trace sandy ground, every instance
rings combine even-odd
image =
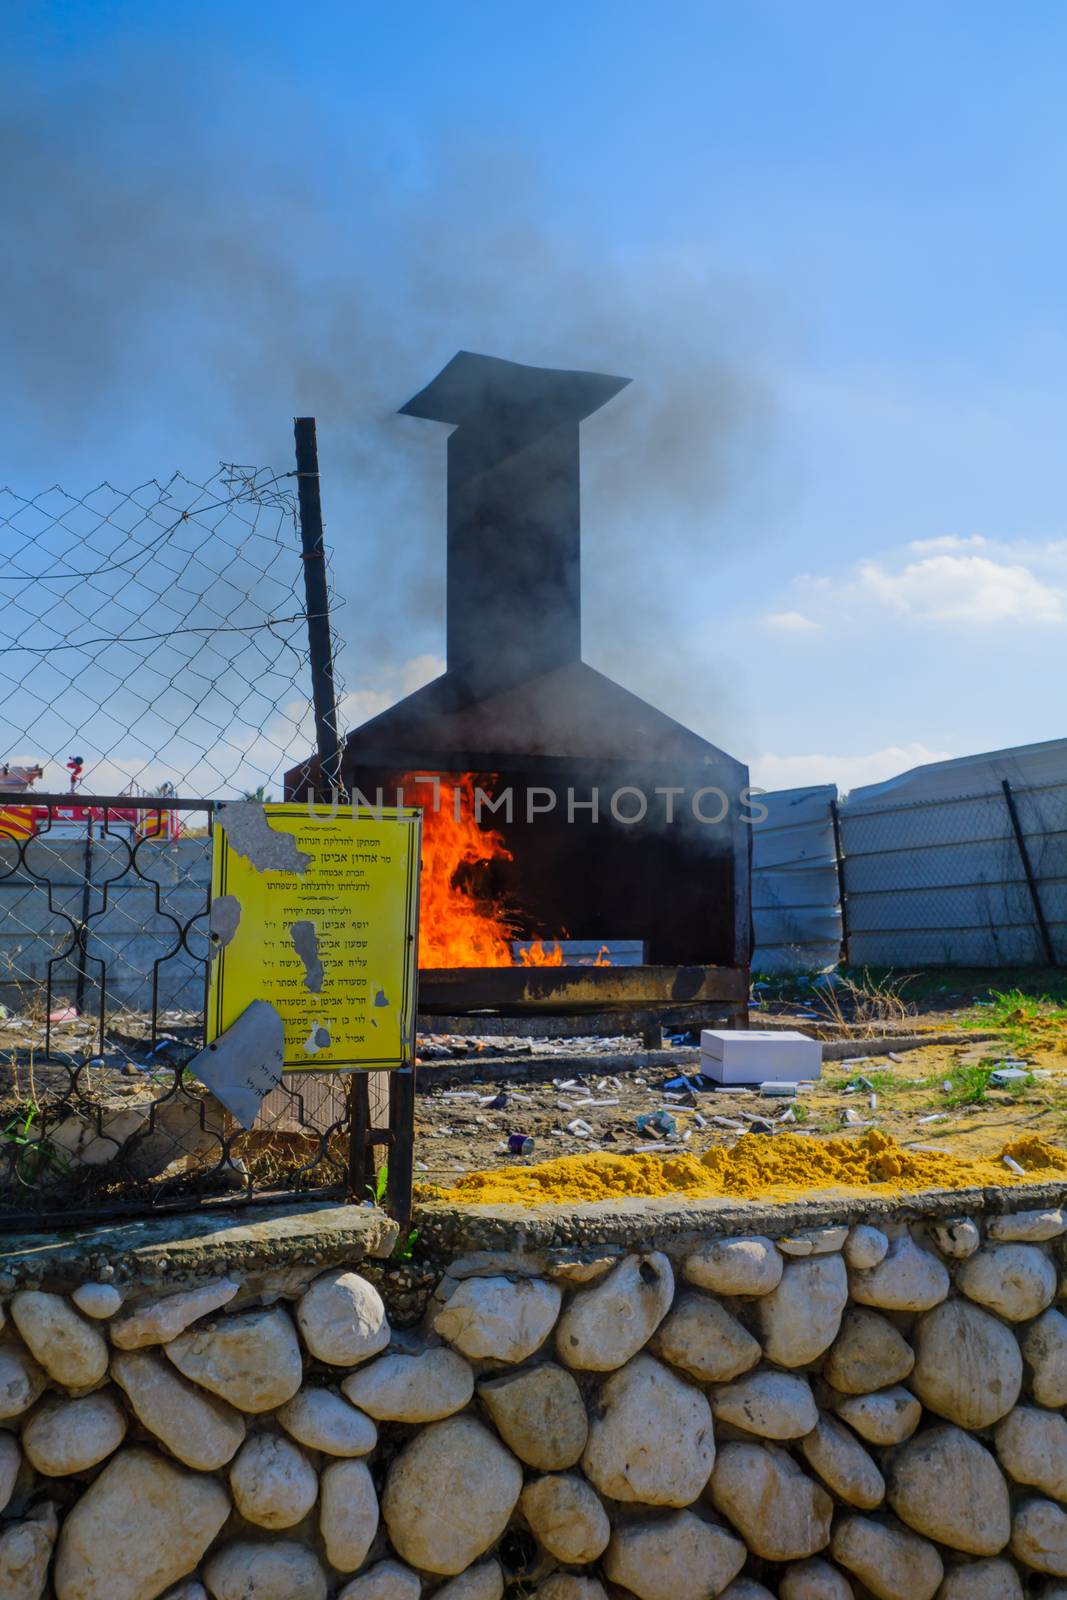
[[[443,1081],[419,1094],[416,1129],[416,1172],[426,1180],[445,1183],[462,1172],[515,1163],[526,1164],[597,1149],[624,1154],[641,1148],[685,1149],[697,1155],[712,1146],[732,1143],[747,1130],[773,1137],[779,1131],[802,1132],[813,1137],[856,1134],[873,1125],[905,1144],[919,1144],[965,1156],[995,1155],[1015,1134],[1031,1130],[1054,1143],[1067,1145],[1067,1024],[1039,1028],[1022,1046],[1011,1028],[994,1040],[936,1045],[867,1058],[860,1040],[848,1060],[825,1062],[821,1079],[789,1101],[733,1090],[679,1093],[663,1086],[673,1077],[696,1070],[665,1048],[662,1066],[576,1073],[562,1069],[555,1082],[508,1084],[490,1076],[449,1086],[443,1062],[433,1074]],[[989,1084],[988,1076],[1002,1062],[1023,1063],[1028,1077],[1006,1089]],[[673,1131],[639,1130],[637,1118],[662,1111],[675,1123]],[[951,1020],[942,1013],[914,1017],[914,1029],[944,1032]],[[526,1158],[507,1151],[507,1137],[516,1132],[534,1139],[533,1153]]]

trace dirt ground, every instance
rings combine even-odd
[[[828,1006],[794,992],[766,993],[752,1010],[753,1026],[772,1019],[824,1037],[853,1038],[847,1059],[825,1061],[821,1078],[792,1099],[762,1097],[757,1091],[671,1089],[669,1080],[699,1071],[699,1064],[668,1045],[652,1066],[566,1067],[550,1082],[503,1082],[490,1054],[477,1055],[477,1042],[455,1040],[455,1055],[465,1057],[464,1080],[450,1083],[445,1044],[423,1072],[416,1114],[416,1167],[421,1179],[445,1184],[463,1172],[513,1163],[527,1164],[592,1150],[685,1149],[697,1154],[753,1131],[771,1137],[782,1130],[818,1137],[858,1134],[873,1125],[902,1142],[974,1157],[995,1154],[1016,1134],[1033,1131],[1052,1142],[1067,1145],[1067,1005],[1059,991],[1063,976],[1030,975],[1026,988],[990,990],[989,976],[937,975],[916,985],[916,998],[898,1005],[871,1000],[871,983],[854,1006],[844,994]],[[962,1041],[865,1056],[863,1037],[956,1031]],[[1005,1063],[1026,1074],[1005,1089],[989,1079]],[[507,1150],[509,1134],[525,1134],[535,1141],[528,1157]],[[675,1125],[640,1129],[637,1119],[663,1112]],[[598,1041],[614,1052],[639,1049],[637,1040]],[[472,1054],[485,1071],[470,1078]],[[865,1005],[882,1015],[855,1016]],[[971,1038],[991,1031],[993,1039]]]

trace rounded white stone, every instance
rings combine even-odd
[[[886,1390],[864,1395],[845,1396],[835,1401],[837,1415],[866,1441],[877,1446],[889,1446],[898,1444],[909,1438],[919,1424],[922,1409],[918,1400],[906,1389],[898,1386]]]
[[[122,1442],[126,1431],[126,1417],[111,1390],[101,1390],[80,1398],[46,1400],[31,1416],[22,1431],[22,1446],[33,1466],[44,1475],[57,1477],[84,1472],[113,1454]]]
[[[230,1496],[214,1478],[187,1471],[151,1451],[127,1447],[111,1459],[66,1516],[58,1542],[54,1578],[56,1600],[150,1600],[192,1573],[222,1528],[230,1512]]]
[[[17,1438],[11,1433],[0,1430],[0,1512],[4,1511],[10,1501],[18,1475],[22,1458]]]
[[[384,1354],[344,1379],[340,1387],[351,1403],[375,1419],[408,1423],[422,1423],[441,1419],[462,1409],[471,1400],[474,1389],[474,1375],[469,1363],[455,1351],[441,1346],[413,1355],[398,1353]]]
[[[1067,1500],[1067,1421],[1059,1412],[1019,1405],[997,1424],[994,1437],[997,1454],[1004,1468],[1016,1483],[1034,1487],[1055,1499]]]
[[[1032,1390],[1034,1399],[1041,1405],[1056,1408],[1067,1405],[1067,1317],[1054,1308],[1048,1308],[1020,1336],[1022,1353],[1032,1372]]]
[[[135,1306],[112,1324],[110,1331],[111,1342],[119,1349],[130,1350],[169,1342],[200,1318],[228,1304],[238,1294],[239,1286],[234,1280],[220,1279],[202,1287],[147,1301]]]
[[[366,1558],[378,1529],[379,1515],[378,1499],[369,1470],[363,1460],[333,1460],[322,1472],[320,1486],[320,1528],[328,1562],[340,1573],[356,1572]],[[440,1496],[427,1498],[423,1508],[424,1516],[428,1507],[439,1508],[440,1500]]]
[[[896,1384],[909,1375],[914,1365],[914,1355],[909,1344],[891,1323],[877,1312],[860,1306],[846,1312],[839,1335],[827,1357],[823,1371],[826,1381],[837,1391],[847,1394],[864,1394]]]
[[[409,1568],[391,1560],[384,1560],[375,1564],[362,1576],[345,1585],[338,1595],[336,1600],[420,1600],[422,1586],[419,1576]]]
[[[557,1471],[569,1467],[579,1460],[588,1438],[588,1421],[580,1390],[572,1375],[552,1362],[485,1381],[478,1386],[478,1394],[505,1443],[524,1463],[543,1471]]]
[[[762,1584],[743,1576],[734,1580],[719,1596],[717,1600],[775,1600],[775,1596]]]
[[[562,1301],[562,1292],[557,1285],[538,1279],[520,1279],[514,1281],[501,1277],[471,1278],[462,1282],[433,1320],[434,1331],[466,1356],[476,1360],[495,1360],[518,1364],[538,1350],[556,1324]]]
[[[315,1554],[305,1546],[294,1541],[259,1542],[250,1540],[240,1540],[214,1553],[204,1567],[204,1581],[213,1600],[326,1600],[327,1592],[326,1576]]]
[[[67,1388],[89,1388],[100,1382],[107,1372],[108,1350],[106,1342],[98,1330],[77,1313],[62,1295],[28,1289],[15,1294],[10,1305],[12,1319],[30,1352],[52,1379]]]
[[[843,1247],[843,1253],[848,1267],[855,1270],[869,1269],[879,1264],[888,1252],[889,1241],[886,1235],[880,1230],[866,1224],[858,1224],[851,1229]]]
[[[354,1457],[368,1454],[377,1444],[377,1429],[372,1419],[333,1391],[325,1388],[303,1388],[277,1412],[276,1420],[295,1439],[307,1447],[333,1456]]]
[[[771,1240],[760,1236],[751,1236],[720,1240],[710,1240],[699,1246],[684,1259],[683,1275],[689,1282],[718,1294],[730,1296],[761,1296],[776,1288],[781,1279],[784,1265],[782,1257]]]
[[[880,1600],[933,1600],[943,1575],[943,1563],[934,1545],[912,1532],[857,1515],[847,1515],[836,1523],[831,1542],[831,1554],[836,1562],[854,1574]]]
[[[105,1320],[111,1318],[121,1309],[123,1302],[122,1295],[113,1285],[93,1282],[78,1285],[72,1293],[71,1298],[79,1310],[95,1320]]]
[[[805,1379],[783,1372],[762,1370],[750,1373],[712,1391],[710,1398],[714,1418],[759,1436],[775,1440],[796,1439],[809,1434],[818,1423],[818,1413],[810,1386]]]
[[[392,1546],[405,1561],[418,1569],[447,1576],[459,1574],[495,1543],[505,1529],[523,1487],[522,1471],[517,1461],[481,1423],[469,1416],[455,1416],[433,1424],[420,1431],[390,1466],[381,1506]],[[432,1519],[425,1514],[428,1506],[434,1507]]]
[[[248,1439],[241,1448],[230,1469],[229,1480],[236,1508],[247,1522],[272,1530],[286,1529],[296,1525],[310,1512],[318,1496],[318,1479],[308,1458],[286,1437],[263,1432]]]
[[[992,1425],[1012,1409],[1019,1395],[1022,1379],[1022,1358],[1014,1334],[1002,1322],[977,1306],[953,1298],[918,1318],[913,1335],[916,1363],[908,1383],[923,1404],[946,1419],[968,1429],[981,1429]]]
[[[854,1600],[854,1593],[851,1585],[842,1573],[822,1557],[814,1557],[786,1568],[779,1582],[779,1600]]]
[[[1026,1501],[1017,1509],[1013,1523],[1011,1539],[1011,1551],[1017,1558],[1037,1571],[1060,1577],[1067,1576],[1067,1512],[1061,1507],[1046,1499],[1033,1498]]]
[[[1024,1600],[1024,1591],[1017,1571],[1010,1561],[1003,1559],[983,1559],[954,1567],[947,1573],[936,1600]]]
[[[492,1558],[479,1563],[447,1582],[434,1592],[433,1600],[502,1600],[504,1589],[504,1576],[499,1562]]]
[[[543,1476],[527,1484],[520,1496],[519,1506],[529,1526],[544,1549],[557,1560],[567,1565],[582,1565],[596,1560],[607,1546],[611,1530],[607,1514],[597,1495],[585,1480],[574,1474]]]
[[[162,1347],[167,1358],[191,1381],[243,1411],[256,1414],[273,1409],[289,1400],[300,1388],[303,1376],[302,1356],[293,1323],[285,1311],[278,1306],[224,1316],[189,1329]]]
[[[572,1368],[608,1372],[623,1366],[650,1338],[670,1308],[675,1288],[670,1262],[664,1254],[655,1252],[645,1255],[629,1255],[603,1279],[591,1287],[577,1292],[559,1320],[556,1330],[556,1348],[561,1360]]]
[[[28,1515],[23,1521],[7,1524],[0,1532],[0,1594],[7,1600],[40,1600],[45,1592],[48,1568],[56,1535],[57,1521],[54,1507],[49,1502]]]
[[[981,1236],[977,1226],[971,1218],[957,1218],[934,1224],[931,1229],[934,1240],[941,1253],[953,1259],[963,1260],[973,1254],[980,1246]]]
[[[1009,1321],[1024,1321],[1035,1317],[1049,1305],[1056,1295],[1057,1275],[1054,1265],[1043,1252],[1032,1244],[989,1244],[967,1260],[960,1269],[957,1278],[958,1287],[971,1300],[988,1307]]]
[[[803,1230],[779,1238],[775,1241],[778,1249],[788,1257],[806,1257],[811,1255],[832,1253],[841,1250],[848,1236],[849,1231],[847,1226],[830,1226],[822,1228]]]
[[[5,1338],[0,1344],[0,1420],[19,1416],[31,1407],[47,1385],[46,1375],[21,1344],[11,1338]]]
[[[716,1457],[711,1409],[703,1394],[648,1355],[640,1354],[603,1383],[581,1464],[586,1475],[601,1493],[614,1500],[647,1505],[685,1506],[694,1502],[707,1480]]]
[[[662,1520],[621,1524],[616,1526],[601,1565],[607,1578],[643,1600],[708,1600],[708,1595],[718,1595],[737,1575],[747,1559],[746,1545],[726,1530],[706,1522],[689,1511],[683,1510]]]
[[[863,1305],[900,1311],[925,1311],[945,1300],[949,1292],[950,1282],[947,1270],[942,1262],[930,1252],[919,1249],[905,1232],[892,1241],[884,1259],[876,1267],[851,1273],[850,1290],[853,1299]]]
[[[991,1239],[999,1241],[1041,1242],[1058,1237],[1067,1231],[1067,1212],[1059,1208],[1020,1212],[992,1218],[987,1223],[987,1234]]]
[[[112,1362],[112,1377],[125,1393],[139,1421],[166,1446],[169,1451],[188,1466],[211,1472],[228,1463],[244,1441],[246,1426],[243,1416],[229,1405],[186,1382],[153,1351],[115,1353]]]
[[[716,1300],[695,1291],[684,1291],[677,1299],[671,1311],[653,1335],[648,1347],[652,1352],[702,1382],[725,1382],[748,1370],[758,1362],[762,1354],[759,1342]]]
[[[825,1489],[808,1477],[788,1453],[777,1446],[729,1441],[720,1447],[709,1485],[710,1500],[735,1528],[753,1553],[770,1561],[789,1561],[812,1555],[828,1544],[834,1503]]]
[[[887,1499],[899,1518],[915,1531],[952,1549],[977,1556],[996,1556],[1008,1542],[1012,1528],[1008,1486],[993,1457],[975,1438],[954,1425],[942,1424],[926,1430],[890,1455],[887,1473]]]
[[[758,1313],[766,1357],[776,1364],[788,1368],[807,1365],[818,1359],[837,1336],[848,1295],[848,1275],[842,1256],[834,1254],[787,1263],[778,1286],[758,1300]]]
[[[827,1414],[822,1414],[814,1431],[800,1441],[800,1448],[808,1463],[832,1492],[848,1504],[862,1510],[875,1509],[885,1497],[884,1479],[876,1464],[849,1429]]]
[[[305,1344],[312,1355],[332,1366],[354,1366],[375,1356],[389,1344],[390,1332],[383,1302],[375,1287],[351,1270],[341,1268],[328,1272],[315,1279],[297,1305],[297,1322]]]

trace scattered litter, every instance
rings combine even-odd
[[[574,1136],[580,1138],[589,1138],[594,1136],[594,1129],[587,1122],[580,1118],[576,1118],[567,1124],[567,1130]]]
[[[430,1170],[427,1164],[419,1160],[415,1160],[414,1165],[416,1170],[426,1171]]]
[[[871,1110],[877,1109],[878,1103],[878,1096],[876,1092],[870,1093],[868,1103]]]
[[[792,1097],[796,1095],[798,1086],[796,1082],[790,1082],[774,1080],[769,1080],[759,1084],[759,1094],[764,1097]]]
[[[988,1081],[990,1087],[1003,1087],[1024,1082],[1032,1076],[1027,1068],[1012,1066],[999,1068],[991,1072]]]
[[[921,1125],[945,1120],[949,1120],[947,1113],[933,1113],[924,1116],[917,1119],[917,1125]]]
[[[775,1120],[781,1123],[796,1123],[796,1114],[791,1106],[785,1109]]]
[[[898,1064],[903,1058],[897,1053],[890,1052],[886,1058],[887,1060]]]
[[[944,1093],[952,1093],[954,1086],[952,1079],[945,1079],[942,1084],[942,1089]]]
[[[659,1110],[655,1112],[639,1114],[635,1120],[635,1125],[639,1132],[645,1133],[648,1129],[652,1134],[671,1135],[677,1131],[677,1121],[670,1113],[664,1110]]]
[[[715,1125],[736,1131],[743,1131],[746,1126],[746,1123],[720,1115],[713,1115],[711,1120]]]
[[[528,1135],[521,1133],[513,1133],[508,1136],[507,1145],[508,1152],[515,1155],[526,1156],[532,1154],[535,1147],[535,1141]]]
[[[1005,1154],[1001,1158],[1005,1166],[1016,1175],[1021,1176],[1026,1176],[1026,1169],[1022,1166],[1009,1155]]]
[[[503,1091],[497,1094],[482,1097],[480,1103],[490,1109],[499,1110],[506,1109],[508,1104],[508,1095]]]
[[[49,1013],[48,1018],[48,1023],[62,1023],[77,1020],[79,1014],[75,1008],[68,1006]]]

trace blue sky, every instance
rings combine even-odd
[[[134,5],[81,3],[7,11],[6,304],[14,312],[0,341],[10,404],[0,452],[0,479],[25,493],[57,480],[71,489],[185,471],[205,478],[219,459],[288,467],[293,412],[318,415],[328,521],[342,596],[348,717],[355,722],[431,671],[441,649],[443,430],[392,415],[458,348],[625,373],[634,384],[584,428],[586,658],[745,760],[766,786],[834,779],[845,789],[929,758],[1060,736],[1067,611],[1064,118],[1062,80],[1067,15],[1060,6],[775,4],[406,5]]]

